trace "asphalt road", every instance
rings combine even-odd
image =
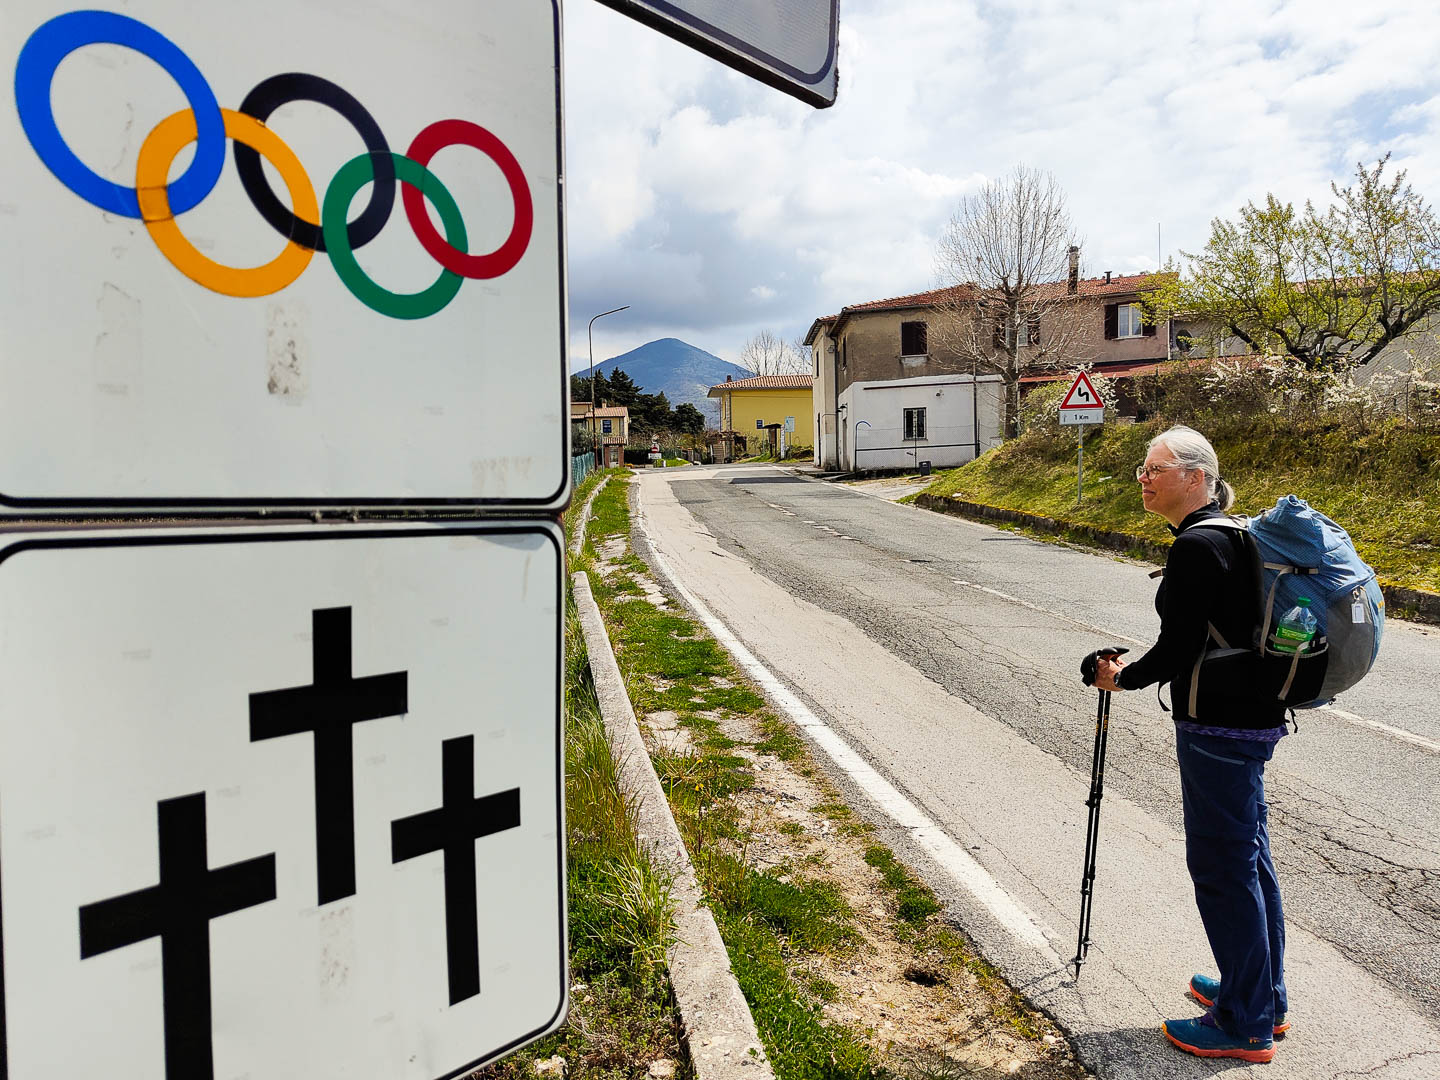
[[[1086,1063],[1106,1077],[1196,1076],[1242,1065],[1201,1062],[1172,1050],[1158,1035],[1158,1021],[1199,1012],[1183,993],[1190,972],[1213,970],[1185,872],[1172,725],[1150,690],[1114,695],[1090,958],[1078,983],[1063,967],[1073,954],[1097,698],[1078,682],[1077,660],[1102,643],[1142,647],[1156,632],[1150,566],[1043,543],[764,467],[721,467],[645,472],[640,483],[641,524],[663,571],[739,638],[814,722],[838,734],[912,808],[888,824],[864,778],[836,776],[926,875],[954,916],[1014,983],[1070,1030]],[[1282,739],[1267,775],[1274,852],[1286,899],[1293,1028],[1264,1076],[1440,1076],[1440,797],[1440,631],[1391,621],[1377,669],[1333,710],[1302,713],[1299,734]],[[1039,929],[1027,936],[974,875],[937,852],[936,830]]]

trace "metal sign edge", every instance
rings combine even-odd
[[[777,90],[820,109],[833,107],[838,93],[838,0],[830,0],[831,13],[827,55],[824,67],[817,73],[802,72],[781,60],[750,46],[729,34],[663,0],[598,0],[603,4]],[[833,77],[834,85],[829,95],[806,87],[823,81],[828,77]]]

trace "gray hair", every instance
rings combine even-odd
[[[1234,505],[1235,494],[1232,486],[1221,478],[1218,457],[1212,444],[1204,435],[1187,426],[1176,425],[1157,435],[1149,442],[1149,450],[1159,445],[1169,451],[1176,465],[1189,470],[1202,471],[1210,498],[1218,502],[1222,512],[1227,511]]]

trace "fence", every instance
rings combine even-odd
[[[578,486],[597,466],[596,455],[592,450],[572,456],[572,480],[574,485]]]

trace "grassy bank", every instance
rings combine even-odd
[[[1221,435],[1214,440],[1224,476],[1237,490],[1237,512],[1256,514],[1286,494],[1295,494],[1345,526],[1361,554],[1388,584],[1440,593],[1440,436],[1390,424],[1360,434],[1336,426],[1277,436]],[[1159,422],[1107,425],[1086,437],[1084,499],[1076,504],[1076,441],[1073,434],[1034,434],[1013,440],[968,465],[942,473],[925,491],[1125,533],[1153,541],[1169,541],[1164,521],[1144,511],[1133,469],[1143,460],[1149,439],[1166,425]]]

